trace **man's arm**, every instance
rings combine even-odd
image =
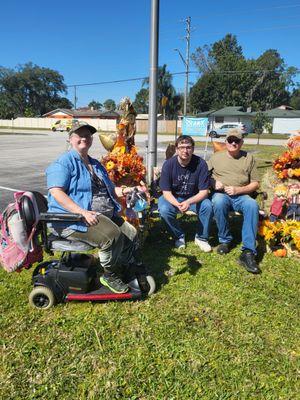
[[[179,208],[180,203],[179,203],[173,195],[171,191],[164,191],[163,189],[163,195],[166,200],[173,205],[178,208]]]
[[[208,197],[208,191],[207,189],[205,190],[201,190],[195,195],[181,202],[179,208],[181,212],[183,212],[187,211],[192,204],[196,204]]]
[[[259,187],[259,182],[257,181],[252,181],[254,182],[250,182],[248,185],[239,187],[240,186],[225,186],[224,188],[224,192],[231,196],[235,195],[239,195],[250,194],[257,190]]]

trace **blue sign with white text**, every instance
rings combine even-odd
[[[182,123],[182,134],[186,135],[201,136],[206,136],[208,128],[208,118],[207,118],[206,118],[184,117]]]

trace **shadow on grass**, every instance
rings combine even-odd
[[[157,218],[154,223],[146,240],[143,247],[143,258],[146,263],[150,267],[157,284],[158,290],[164,285],[169,282],[170,277],[187,273],[191,275],[196,275],[202,266],[196,255],[190,254],[188,249],[185,251],[181,251],[174,248],[174,241],[166,229],[162,221]],[[230,229],[233,236],[232,246],[232,250],[241,247],[242,239],[242,229],[243,217],[240,215],[231,215],[229,220],[230,224]],[[180,225],[185,233],[187,242],[192,242],[197,228],[197,220],[196,216],[191,216],[185,215],[180,218]],[[214,220],[212,221],[209,243],[214,249],[219,245],[217,227]],[[262,261],[266,253],[266,247],[264,241],[258,236],[257,240],[258,244],[257,249],[258,253],[256,258],[258,263]],[[173,256],[177,258],[179,267],[172,269],[170,260]],[[187,260],[183,267],[181,260]]]
[[[178,250],[174,248],[174,241],[166,229],[162,221],[161,222],[158,217],[154,222],[150,232],[144,244],[142,252],[143,252],[143,258],[153,273],[157,286],[157,290],[169,282],[169,278],[175,275],[183,274],[187,272],[192,275],[196,275],[196,274],[202,266],[201,262],[197,259],[196,255],[189,254],[188,252]],[[186,233],[186,237],[187,241],[192,240],[192,232],[196,232],[196,221],[189,221],[182,218],[181,224],[183,229]],[[173,270],[171,267],[170,259],[175,256],[179,260],[179,264],[181,264],[180,260],[186,260],[186,265]]]

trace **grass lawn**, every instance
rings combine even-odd
[[[173,248],[173,243],[157,219],[144,247],[144,261],[151,266],[159,288],[152,297],[141,302],[107,303],[76,303],[62,304],[43,313],[29,308],[27,297],[31,289],[31,270],[9,274],[0,269],[0,313],[1,339],[0,399],[56,399],[129,399],[133,400],[182,399],[262,399],[299,399],[299,333],[299,305],[300,263],[290,259],[279,259],[270,254],[265,254],[262,242],[259,248],[261,275],[253,277],[235,262],[239,252],[240,234],[240,218],[232,218],[232,227],[236,234],[236,246],[230,254],[222,257],[216,253],[206,254],[199,252],[193,242],[196,221],[194,217],[183,217],[182,221],[188,236],[187,251],[181,252]],[[266,168],[265,160],[270,160],[269,146],[256,155],[261,161],[261,170]],[[216,246],[216,227],[212,225],[212,244]]]
[[[261,140],[262,139],[282,139],[280,140],[288,139],[290,136],[290,134],[272,134],[264,133],[259,136]],[[245,137],[248,138],[258,138],[258,135],[254,133],[250,133]]]

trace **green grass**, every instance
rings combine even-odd
[[[158,283],[158,292],[144,302],[110,303],[105,304],[79,303],[61,304],[46,312],[39,312],[28,307],[27,296],[31,289],[31,271],[24,271],[20,274],[10,274],[0,271],[1,320],[1,347],[0,398],[9,399],[192,399],[296,399],[299,352],[299,263],[266,255],[260,264],[263,273],[259,276],[250,275],[235,263],[239,253],[238,247],[226,256],[200,253],[192,242],[195,225],[195,220],[185,219],[184,225],[189,234],[189,241],[186,253],[175,251],[167,234],[161,232],[158,221],[145,246],[145,261],[152,266],[154,275]]]
[[[141,302],[79,303],[60,304],[46,312],[39,312],[29,307],[27,297],[31,290],[31,270],[9,274],[0,269],[0,315],[1,339],[0,398],[16,400],[39,399],[56,400],[83,399],[133,399],[137,400],[178,399],[237,399],[288,400],[297,399],[299,391],[299,355],[299,304],[300,264],[297,260],[275,258],[272,254],[265,254],[262,242],[259,248],[261,275],[255,276],[248,273],[236,263],[239,252],[241,220],[235,216],[232,220],[237,245],[229,255],[221,256],[216,253],[206,254],[199,252],[193,241],[196,224],[195,217],[183,217],[181,221],[188,236],[188,245],[185,252],[174,250],[172,242],[157,219],[144,247],[144,261],[151,266],[159,288],[152,297]],[[211,242],[216,247],[216,229],[213,225]]]
[[[280,140],[288,139],[290,136],[290,134],[272,134],[264,133],[261,135],[259,135],[259,138],[262,139],[282,139]],[[254,133],[250,133],[245,137],[248,138],[258,138],[258,135]]]

